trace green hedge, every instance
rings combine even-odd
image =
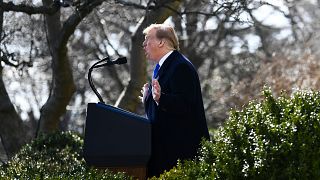
[[[83,139],[75,133],[67,132],[59,132],[46,136],[42,136],[31,143],[23,147],[18,154],[11,159],[7,164],[0,167],[0,178],[3,179],[120,179],[131,179],[131,178],[122,173],[114,174],[107,170],[101,170],[93,169],[87,166],[82,156]]]
[[[193,160],[178,163],[176,167],[152,180],[159,179],[191,179],[262,179],[320,179],[320,92],[298,91],[290,97],[283,95],[275,99],[268,88],[263,91],[264,99],[260,102],[251,102],[242,110],[230,112],[230,116],[224,126],[215,131],[211,141],[204,141],[198,157]],[[87,167],[81,155],[83,143],[81,137],[73,133],[65,132],[42,137],[26,146],[7,164],[0,168],[0,179],[131,179],[123,173],[113,174],[108,171],[95,170]]]
[[[273,97],[270,89],[263,90],[264,99],[260,102],[251,102],[240,111],[231,111],[229,119],[224,126],[217,130],[211,142],[204,142],[199,155],[195,160],[181,163],[171,170],[161,175],[159,179],[265,179],[320,179],[320,92],[300,91],[294,93],[290,98],[283,94],[278,98]]]

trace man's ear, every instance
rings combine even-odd
[[[165,43],[165,41],[164,40],[160,40],[159,43],[159,47],[163,47]]]

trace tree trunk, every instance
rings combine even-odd
[[[69,103],[75,90],[75,86],[73,78],[72,69],[67,54],[67,44],[70,37],[74,32],[76,27],[82,20],[85,17],[96,7],[100,5],[104,1],[98,0],[94,0],[77,7],[77,11],[72,14],[61,26],[60,15],[60,10],[53,15],[45,15],[48,37],[48,43],[50,50],[52,58],[52,87],[51,92],[47,101],[41,109],[41,113],[40,117],[38,133],[45,133],[45,134],[53,132],[59,130],[59,125],[61,116],[66,113],[66,107]],[[43,5],[48,6],[53,2],[50,0],[43,0]]]
[[[11,101],[5,88],[5,87],[2,76],[2,71],[3,69],[0,65],[0,122],[1,126],[0,131],[0,137],[8,158],[12,157],[29,139],[27,135],[27,129],[20,117],[16,111]]]
[[[29,139],[27,135],[27,129],[20,117],[16,111],[9,97],[4,85],[2,73],[3,69],[2,65],[0,63],[0,122],[1,126],[0,131],[0,136],[2,144],[5,151],[8,158],[11,158]],[[3,23],[3,11],[0,6],[0,43],[1,43]],[[0,57],[0,62],[1,62],[3,57]],[[0,0],[0,4],[4,1]]]
[[[144,40],[144,36],[142,32],[146,27],[153,23],[162,23],[169,17],[175,13],[170,9],[179,9],[177,8],[181,5],[181,0],[167,1],[169,0],[158,0],[156,5],[163,5],[162,7],[158,8],[147,13],[144,19],[135,32],[132,36],[131,41],[132,39],[132,48],[130,52],[130,59],[131,57],[130,66],[130,74],[131,78],[128,85],[122,92],[116,104],[118,106],[129,111],[136,112],[138,106],[141,102],[138,96],[140,96],[140,91],[147,78],[146,68],[147,66],[146,59],[142,48],[142,44]]]
[[[52,58],[52,87],[51,92],[47,101],[41,109],[40,124],[39,128],[38,133],[50,133],[59,130],[60,117],[66,112],[66,108],[72,96],[75,91],[75,85],[73,80],[72,69],[69,62],[67,55],[67,50],[66,43],[61,45],[61,34],[62,28],[60,20],[60,11],[59,11],[53,15],[45,15],[48,37],[48,43],[50,51]],[[43,0],[43,4],[49,6],[52,1],[48,0]]]
[[[41,109],[40,123],[40,127],[39,132],[42,133],[50,133],[59,130],[60,117],[66,112],[66,106],[68,105],[75,90],[75,87],[73,79],[72,72],[67,56],[67,50],[66,46],[61,48],[56,48],[55,50],[51,50],[53,55],[52,58],[52,63],[53,83],[52,92],[44,106]]]

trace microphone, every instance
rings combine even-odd
[[[127,61],[126,57],[119,57],[117,60],[111,61],[109,57],[106,57],[92,65],[89,69],[88,76],[89,84],[91,88],[102,103],[104,104],[104,102],[101,96],[95,87],[92,81],[92,79],[91,74],[93,69],[96,68],[118,64],[118,65],[127,63]],[[99,64],[102,63],[105,62],[104,64]]]
[[[100,64],[101,62],[106,61],[106,63],[98,65],[99,64],[98,62],[95,66],[94,64],[94,68],[98,68],[106,66],[115,65],[113,64],[118,64],[118,65],[127,63],[127,61],[126,57],[120,57],[117,59],[113,61],[111,61],[109,57],[107,57],[103,58],[100,62],[99,60]]]
[[[122,64],[126,64],[127,62],[127,61],[126,57],[119,57],[117,60],[113,61],[111,61],[113,65],[114,64],[120,64],[118,65]]]

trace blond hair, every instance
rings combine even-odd
[[[179,43],[178,38],[174,29],[172,26],[164,24],[151,24],[151,25],[144,29],[143,33],[144,35],[148,34],[150,30],[155,29],[156,31],[156,37],[159,39],[165,39],[168,41],[169,47],[174,49],[179,50]]]

